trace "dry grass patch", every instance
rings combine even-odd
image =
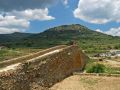
[[[120,77],[112,77],[98,76],[85,76],[75,75],[70,77],[69,77],[62,81],[63,82],[58,83],[52,87],[51,88],[50,90],[120,90]]]

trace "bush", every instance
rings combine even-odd
[[[95,64],[92,64],[87,67],[86,70],[87,73],[104,73],[105,71],[105,66],[102,64],[97,64],[99,63]]]

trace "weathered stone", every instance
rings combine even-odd
[[[42,56],[44,57],[36,58],[31,60],[27,60],[26,62],[20,64],[15,70],[11,70],[7,72],[1,72],[0,75],[0,90],[31,90],[31,85],[37,84],[36,85],[38,86],[32,88],[34,88],[33,90],[39,86],[39,87],[41,86],[41,90],[45,90],[42,87],[50,87],[56,83],[71,75],[72,73],[76,71],[81,70],[84,68],[86,61],[87,58],[77,46],[73,45],[74,46],[70,46],[63,48],[58,52],[53,53],[48,55]]]

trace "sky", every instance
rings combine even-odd
[[[58,26],[63,25],[76,24],[80,24],[85,26],[89,28],[98,32],[99,32],[115,36],[120,36],[120,0],[0,0],[0,34],[5,34],[17,32],[37,33],[42,32],[49,28]]]

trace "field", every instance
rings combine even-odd
[[[6,49],[0,50],[0,61],[8,60],[11,59],[25,55],[29,55],[28,54],[36,52],[40,50],[41,49],[37,49],[23,48],[18,48],[14,49]]]

